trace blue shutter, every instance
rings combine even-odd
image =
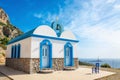
[[[12,58],[14,58],[14,46],[12,46]]]
[[[16,58],[18,58],[18,45],[16,45]]]
[[[14,47],[14,58],[16,58],[16,44]]]
[[[13,45],[11,48],[11,58],[13,58]]]
[[[18,58],[20,58],[21,46],[22,45],[18,44]]]

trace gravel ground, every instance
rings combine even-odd
[[[12,80],[10,79],[4,75],[0,73],[0,80]]]
[[[102,70],[107,71],[116,72],[116,74],[109,76],[97,79],[95,80],[120,80],[120,69],[107,68],[99,68]],[[10,79],[4,75],[0,73],[0,80],[12,80]],[[83,67],[89,67],[87,66],[80,66]],[[90,66],[89,68],[91,68]]]
[[[95,80],[120,80],[120,69],[107,68],[101,68],[101,70],[109,71],[114,72],[116,72],[116,74],[109,76],[98,79]]]
[[[120,80],[120,69],[108,68],[100,68],[100,69],[105,71],[116,72],[116,74],[105,77],[100,78],[98,79],[94,79],[97,80]],[[92,68],[92,66],[85,66],[81,65],[80,67],[83,67]]]

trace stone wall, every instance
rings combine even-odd
[[[32,59],[28,58],[24,58],[16,59],[6,58],[6,66],[8,66],[17,70],[23,71],[27,73],[31,73],[30,74],[39,72],[40,66],[39,67],[40,63],[40,59],[38,58],[30,58]],[[52,62],[53,66],[52,64],[53,68],[52,66],[53,70],[58,71],[59,70],[63,70],[64,68],[64,58],[54,58],[51,60],[53,60]],[[77,68],[78,68],[79,64],[78,66],[78,58],[74,58],[74,67]]]
[[[53,70],[58,71],[59,70],[63,70],[64,68],[64,58],[53,58],[52,61],[52,66]],[[31,73],[35,73],[39,71],[40,65],[39,67],[40,63],[40,59],[38,58],[32,58],[31,61]],[[77,68],[78,68],[79,64],[78,66],[78,58],[74,58],[74,67]]]
[[[27,72],[25,73],[30,73],[30,59],[28,58],[22,58],[18,59],[12,58],[14,59],[10,58],[6,58],[6,66],[10,67],[17,70]]]
[[[39,71],[40,65],[39,67],[40,63],[40,59],[38,58],[32,58],[31,61],[30,73],[35,73],[39,72]]]
[[[64,58],[53,58],[53,70],[57,71],[55,70],[59,71],[57,70],[63,70],[64,68]],[[77,68],[78,68],[79,64],[78,66],[78,58],[74,58],[74,67]]]
[[[77,68],[79,67],[79,62],[78,58],[74,58],[74,67]]]

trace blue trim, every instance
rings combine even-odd
[[[74,65],[73,52],[73,47],[71,43],[69,42],[67,42],[64,47],[64,66],[66,67],[67,66],[66,63],[66,48],[69,47],[70,49],[70,54],[71,52],[70,57],[70,62],[71,62],[70,66],[74,66]]]
[[[40,50],[39,48],[40,52],[40,71],[42,68],[42,45],[40,43]]]
[[[44,45],[48,45],[49,47],[49,62],[50,60],[49,64],[49,68],[52,68],[52,45],[50,41],[48,40],[43,40],[40,44],[40,70],[42,70],[43,69],[42,64],[42,46]]]
[[[33,35],[33,33],[36,28],[23,34],[15,38],[10,41],[9,41],[7,45],[18,41],[21,40],[22,40],[31,36],[32,33]]]
[[[50,39],[59,40],[72,42],[80,42],[77,40],[67,39],[63,38],[53,37],[40,35],[34,34],[30,35],[33,37],[37,37]]]
[[[49,46],[50,53],[49,57],[50,55],[50,67],[52,70],[52,45],[51,42]]]
[[[66,47],[64,45],[64,65],[66,68]]]
[[[29,37],[36,37],[45,38],[57,40],[67,41],[72,42],[80,42],[77,40],[68,39],[56,37],[46,36],[42,35],[32,34],[33,32],[33,30],[30,31],[24,34],[13,39],[6,45],[8,45],[15,42],[22,40]]]

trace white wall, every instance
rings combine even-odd
[[[62,33],[60,37],[61,38],[69,39],[74,40],[76,40],[76,38],[74,34],[70,31],[69,30],[67,31],[62,32]]]
[[[21,52],[20,57],[23,58],[39,58],[40,54],[40,43],[45,39],[43,38],[31,37],[29,38],[28,38],[18,41],[7,46],[7,52],[6,57],[10,58],[11,56],[11,49],[12,45],[15,45],[16,43],[16,45],[20,43],[21,45]],[[52,44],[52,57],[55,58],[64,58],[64,45],[68,42],[64,41],[58,40],[49,39]],[[43,25],[38,27],[34,30],[33,34],[48,36],[57,37],[57,36],[54,30],[49,27],[50,26]],[[76,39],[73,33],[69,31],[65,31],[61,34],[60,38],[71,39],[77,40]],[[77,46],[75,42],[70,43],[73,45],[73,57],[76,58],[77,58]]]
[[[33,34],[42,35],[46,36],[57,37],[56,32],[50,27],[46,25],[42,25],[38,27],[34,30]]]
[[[7,49],[6,53],[7,51],[6,56],[7,58],[11,58],[11,49],[12,45],[16,45],[21,44],[21,49],[20,58],[30,58],[31,57],[30,53],[31,55],[31,38],[27,38],[22,40],[21,40],[17,42],[7,45]]]
[[[50,41],[52,44],[52,57],[55,58],[64,58],[64,46],[67,42],[66,41],[54,40],[50,39]],[[40,54],[40,43],[43,42],[41,41],[45,39],[43,38],[38,38],[32,37],[31,41],[32,39],[31,48],[31,58],[39,58]],[[77,55],[77,44],[72,42],[71,44],[73,45],[73,57],[75,58],[79,57]]]
[[[11,58],[11,49],[12,45],[15,45],[16,43],[16,45],[20,43],[21,45],[21,53],[20,58],[39,58],[40,54],[40,44],[44,39],[45,38],[41,38],[31,37],[32,38],[27,38],[23,40],[16,42],[7,46],[7,51],[6,56],[7,58]],[[55,58],[64,58],[64,46],[67,42],[66,41],[54,40],[50,39],[50,41],[52,44],[52,57]],[[73,45],[73,57],[75,58],[79,57],[77,55],[78,52],[77,51],[77,43],[72,42],[71,44]]]

